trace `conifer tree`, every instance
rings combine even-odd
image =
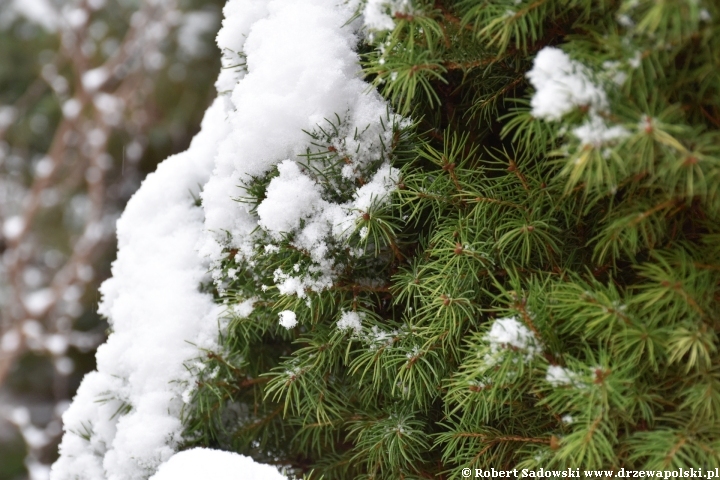
[[[201,445],[247,454],[261,461],[289,467],[298,478],[367,479],[461,478],[461,468],[632,469],[709,468],[720,464],[720,363],[717,334],[720,318],[720,7],[711,1],[589,0],[414,0],[359,3],[367,27],[359,49],[365,77],[391,105],[379,128],[357,131],[342,111],[308,133],[306,153],[243,181],[244,197],[235,199],[262,219],[248,244],[237,246],[228,230],[225,250],[206,288],[226,310],[219,350],[204,354],[184,412],[186,447]],[[308,243],[307,232],[316,212],[280,229],[282,212],[271,209],[267,200],[308,178],[322,186],[313,204],[353,206],[342,233]]]

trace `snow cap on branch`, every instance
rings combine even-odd
[[[286,480],[286,477],[281,474],[272,466],[256,463],[251,458],[233,453],[224,451],[200,448],[196,448],[175,454],[169,461],[162,465],[156,474],[148,480],[202,480],[206,479],[219,480]]]
[[[113,277],[103,285],[100,312],[108,317],[113,333],[98,351],[98,371],[86,376],[70,409],[64,415],[65,433],[51,478],[55,480],[144,480],[154,474],[159,466],[172,457],[183,441],[181,414],[188,385],[194,381],[193,368],[185,368],[205,350],[217,349],[218,319],[224,309],[199,287],[208,280],[207,271],[226,256],[222,247],[238,248],[238,255],[252,254],[253,231],[274,235],[294,231],[299,247],[313,251],[313,264],[299,273],[275,275],[279,290],[303,296],[305,289],[324,289],[331,283],[332,264],[323,245],[328,237],[341,239],[369,204],[386,200],[399,174],[385,161],[364,186],[348,193],[344,204],[325,201],[315,180],[294,160],[311,146],[308,133],[331,118],[343,118],[335,149],[353,152],[351,177],[378,164],[382,145],[391,144],[394,118],[385,101],[362,80],[356,47],[358,22],[346,25],[354,13],[351,6],[331,0],[230,0],[224,10],[226,17],[218,37],[225,67],[217,83],[219,97],[207,113],[201,130],[188,151],[170,158],[145,180],[118,222],[118,258],[112,269]],[[266,197],[255,214],[249,205],[235,201],[244,194],[242,184],[277,168],[279,175],[271,183]],[[288,329],[298,323],[293,311],[281,312],[281,323]],[[243,317],[252,311],[252,299],[234,313]],[[102,82],[87,77],[88,88]],[[173,475],[164,468],[158,478]],[[199,207],[194,200],[199,193],[203,203]]]

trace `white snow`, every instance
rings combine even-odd
[[[354,11],[351,5],[333,0],[229,0],[223,11],[226,17],[217,38],[225,66],[216,84],[219,93],[190,149],[163,162],[143,183],[118,222],[118,258],[113,265],[113,278],[103,284],[100,312],[109,319],[113,333],[97,353],[98,369],[85,377],[70,408],[64,415],[65,432],[51,480],[144,480],[156,473],[157,468],[172,457],[183,441],[180,414],[190,386],[194,384],[192,369],[184,368],[202,354],[199,349],[215,350],[221,315],[249,316],[255,299],[247,299],[229,311],[198,289],[215,267],[212,278],[219,280],[218,262],[228,256],[224,247],[238,249],[238,261],[274,251],[254,246],[292,232],[295,246],[310,252],[310,259],[287,272],[276,271],[274,280],[279,293],[304,297],[308,290],[319,291],[332,285],[335,273],[330,247],[347,239],[366,210],[389,199],[399,174],[383,155],[382,145],[392,144],[392,124],[403,121],[390,112],[386,102],[362,80],[357,52],[359,21],[346,26]],[[347,180],[355,183],[342,204],[325,200],[319,179],[301,167],[299,157],[312,147],[307,133],[338,117],[342,120],[332,144],[337,154],[348,158]],[[277,173],[255,215],[248,204],[236,201],[245,194],[242,185],[277,168]],[[87,91],[97,90],[110,74],[104,70],[91,70],[82,77]],[[291,329],[299,322],[295,312],[280,312],[280,324]],[[203,469],[197,478],[216,478]],[[196,207],[193,195],[201,195],[202,207]],[[163,470],[157,475],[175,475]]]
[[[608,126],[606,122],[598,114],[591,112],[588,119],[580,126],[572,130],[573,134],[580,140],[582,145],[591,145],[598,148],[608,143],[622,139],[630,135],[629,131],[623,127],[618,125],[612,126]]]
[[[381,158],[381,145],[392,142],[391,125],[401,119],[389,114],[386,102],[362,80],[355,46],[358,38],[352,26],[343,26],[354,12],[349,5],[336,5],[332,0],[277,0],[265,2],[244,2],[232,0],[225,7],[226,18],[217,41],[223,52],[243,52],[226,56],[225,62],[242,60],[248,69],[226,69],[218,81],[218,91],[229,91],[228,101],[231,109],[227,117],[233,131],[220,144],[213,174],[202,193],[207,229],[215,233],[214,242],[226,245],[228,232],[232,235],[229,246],[239,249],[242,255],[252,254],[253,231],[259,226],[273,239],[280,239],[285,234],[294,233],[294,246],[311,253],[312,260],[305,275],[279,271],[275,273],[275,283],[282,294],[304,297],[307,290],[319,291],[330,286],[334,277],[330,243],[343,240],[354,231],[355,223],[372,202],[387,202],[399,173],[387,163],[383,164],[368,183],[354,191],[354,200],[340,204],[323,200],[320,182],[296,162],[297,157],[311,147],[310,138],[304,131],[314,131],[339,115],[343,121],[333,147],[350,160],[346,177],[357,178],[369,163]],[[269,183],[265,198],[257,208],[257,217],[250,212],[250,205],[233,200],[244,195],[240,185],[275,168],[280,174]],[[207,244],[204,250],[216,261],[221,250]],[[230,35],[230,28],[245,29]]]
[[[310,216],[315,212],[322,202],[321,193],[315,182],[310,178],[302,173],[297,163],[290,160],[286,160],[278,164],[279,176],[274,178],[270,183],[266,193],[266,198],[258,207],[259,224],[271,233],[279,234],[289,232],[298,227],[300,221]]]
[[[554,365],[550,365],[547,370],[546,375],[546,380],[552,385],[556,387],[564,385],[572,385],[577,376],[574,372],[563,367]]]
[[[514,317],[507,317],[495,319],[490,329],[484,338],[490,345],[491,358],[496,357],[511,347],[525,353],[525,360],[529,360],[534,356],[542,352],[542,348],[534,333]]]
[[[531,100],[532,112],[534,117],[549,120],[560,120],[563,116],[577,107],[584,106],[602,110],[607,106],[607,100],[605,92],[593,83],[587,68],[578,62],[574,61],[564,52],[558,48],[552,47],[546,47],[539,51],[533,63],[533,67],[526,75],[536,91]]]
[[[580,140],[582,147],[587,145],[599,148],[606,144],[623,139],[630,134],[624,127],[617,125],[608,125],[603,117],[609,107],[606,93],[602,87],[593,82],[590,71],[582,64],[573,60],[563,51],[554,47],[545,47],[537,54],[532,68],[526,75],[536,91],[531,100],[532,114],[537,118],[552,121],[558,121],[566,114],[579,107],[588,108],[588,117],[583,124],[573,129],[572,133]],[[626,74],[618,69],[617,65],[611,62],[605,62],[606,73],[616,84],[624,82]],[[637,55],[630,62],[630,66],[634,68],[640,63]]]
[[[364,26],[370,30],[376,30],[380,31],[393,29],[395,25],[393,17],[396,13],[409,13],[411,5],[409,0],[366,0],[365,4],[362,10]]]
[[[277,480],[286,480],[285,476],[279,473],[277,469],[271,466],[256,463],[251,458],[230,452],[208,449],[196,448],[175,454],[168,462],[162,465],[156,474],[152,476],[149,480]]]
[[[352,311],[342,312],[340,320],[337,323],[337,327],[341,330],[352,330],[358,335],[362,329],[362,319],[361,315],[356,312]]]
[[[182,425],[180,419],[183,385],[193,379],[183,364],[198,355],[198,347],[214,349],[217,335],[217,307],[209,294],[201,294],[198,288],[209,266],[197,253],[197,246],[202,236],[203,211],[195,206],[191,193],[209,177],[215,145],[227,129],[223,101],[216,101],[206,114],[201,132],[193,141],[189,150],[165,161],[149,176],[129,203],[118,224],[119,257],[112,266],[113,277],[103,284],[100,312],[109,318],[113,332],[97,354],[98,370],[85,377],[71,406],[63,416],[65,432],[60,448],[60,458],[53,466],[51,479],[112,480],[145,479],[173,454],[181,440]],[[126,415],[114,415],[122,405],[129,405],[131,409]]]
[[[247,318],[251,314],[254,309],[254,303],[256,300],[255,298],[251,298],[237,304],[233,308],[233,313],[241,318]]]
[[[280,325],[289,330],[293,328],[297,325],[297,318],[295,312],[288,310],[286,310],[279,313],[279,321]]]

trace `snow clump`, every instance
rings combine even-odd
[[[575,128],[572,132],[581,142],[583,146],[588,145],[599,147],[606,143],[619,140],[629,135],[628,131],[620,126],[608,126],[603,117],[608,111],[608,101],[605,89],[593,82],[590,70],[579,62],[572,60],[567,53],[555,47],[546,47],[539,51],[533,63],[533,68],[525,75],[536,90],[531,100],[532,116],[549,121],[560,121],[563,116],[579,107],[588,109],[588,119],[579,127]]]
[[[286,310],[279,313],[279,321],[280,325],[289,330],[293,328],[297,325],[297,318],[295,312],[288,310]]]
[[[391,113],[385,100],[362,79],[356,47],[363,20],[347,24],[358,6],[332,0],[229,0],[224,9],[225,20],[216,40],[223,54],[223,68],[216,84],[218,98],[206,113],[202,128],[187,151],[167,159],[145,181],[129,203],[117,225],[119,252],[112,269],[113,277],[102,285],[100,312],[108,318],[112,332],[97,354],[97,371],[86,375],[69,410],[63,416],[65,433],[51,475],[52,480],[144,480],[156,474],[161,465],[173,458],[153,479],[181,478],[199,454],[208,459],[210,454],[184,453],[173,456],[183,443],[181,411],[199,367],[189,368],[203,352],[216,350],[220,319],[228,313],[243,316],[251,314],[254,300],[249,299],[230,312],[201,287],[231,249],[237,249],[237,260],[251,259],[257,241],[277,238],[292,232],[296,247],[312,252],[312,263],[292,272],[276,272],[275,283],[280,293],[302,296],[306,290],[320,290],[332,284],[335,269],[328,243],[344,241],[367,209],[388,200],[400,174],[383,154],[383,145],[392,145],[392,127],[403,120]],[[319,183],[297,160],[312,146],[308,133],[331,118],[342,120],[331,146],[349,162],[342,175],[354,186],[341,203],[324,199]],[[256,214],[249,205],[235,200],[246,194],[242,186],[274,171],[278,172]],[[88,89],[98,88],[107,76],[107,71],[90,71],[81,79]],[[294,312],[286,311],[279,316],[284,327],[291,328],[298,322]],[[204,470],[193,478],[227,478]],[[19,229],[13,225],[3,225],[7,237]],[[245,478],[267,478],[250,474]]]
[[[552,386],[556,387],[577,384],[579,381],[577,373],[563,367],[554,365],[550,365],[547,370],[546,375],[546,379]]]
[[[591,81],[590,73],[584,65],[571,59],[567,54],[558,48],[552,47],[544,47],[537,55],[534,61],[533,67],[526,75],[536,91],[531,100],[532,115],[538,118],[554,121],[560,120],[563,116],[577,107],[585,106],[600,110],[607,108],[607,100],[605,92]]]
[[[490,353],[485,359],[489,366],[494,364],[509,350],[522,352],[526,361],[530,360],[535,356],[542,352],[541,344],[532,331],[514,317],[503,318],[495,319],[488,333],[484,336],[484,340],[488,342]]]
[[[148,480],[196,480],[201,479],[224,480],[286,480],[285,476],[279,473],[275,467],[257,463],[249,457],[230,452],[201,448],[195,448],[190,450],[177,453],[167,462],[161,466],[156,474]]]
[[[337,328],[343,331],[352,330],[355,334],[359,334],[362,329],[362,319],[361,314],[353,311],[347,312],[342,312],[340,320],[337,323]]]
[[[362,10],[365,27],[371,30],[383,31],[393,29],[395,25],[393,18],[396,14],[409,14],[411,5],[409,0],[366,0]]]

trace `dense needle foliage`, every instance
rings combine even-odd
[[[720,195],[720,9],[715,2],[694,0],[503,0],[413,1],[411,8],[394,13],[395,29],[368,35],[360,48],[367,78],[411,124],[386,121],[394,140],[378,155],[378,164],[388,157],[402,173],[391,202],[364,211],[348,241],[329,244],[338,278],[330,288],[283,296],[272,284],[276,269],[312,274],[308,253],[291,245],[293,238],[258,240],[253,261],[240,264],[230,249],[213,291],[228,307],[229,324],[223,335],[224,352],[208,354],[185,420],[194,443],[250,454],[262,461],[291,467],[296,474],[336,479],[460,478],[460,468],[706,468],[720,464]],[[557,120],[533,118],[531,103],[535,90],[527,77],[538,51],[553,46],[568,54],[607,95],[607,106],[578,105]],[[298,160],[312,177],[324,179],[326,198],[343,202],[341,170],[348,156],[332,145],[344,121],[340,115],[310,133],[315,148]],[[245,202],[259,204],[274,173],[247,184]],[[295,311],[299,325],[288,330],[277,323],[279,311]],[[354,311],[358,328],[337,322]],[[236,307],[251,302],[255,309],[245,318]],[[588,125],[599,133],[589,141],[580,129]],[[622,134],[602,137],[611,124]],[[516,329],[498,336],[503,326]]]

